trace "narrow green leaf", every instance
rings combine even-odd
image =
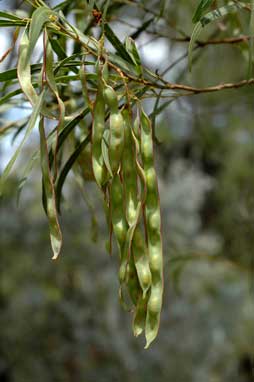
[[[88,48],[94,50],[92,51],[97,51],[98,47],[98,42],[95,38],[86,35],[82,32],[76,27],[69,23],[68,21],[62,12],[60,10],[59,15],[59,16],[62,22],[65,24],[66,28],[68,28],[68,31],[76,37],[78,37],[81,43],[85,44]]]
[[[102,153],[103,159],[106,167],[111,177],[113,178],[113,175],[112,170],[110,165],[108,149],[109,145],[109,138],[110,134],[109,129],[106,129],[103,134],[103,138],[101,143]]]
[[[22,20],[22,19],[14,14],[13,14],[9,12],[4,11],[0,11],[0,17],[12,20]]]
[[[17,68],[13,68],[15,69],[10,69],[3,72],[0,72],[0,82],[5,82],[11,80],[17,79]],[[41,67],[41,64],[34,64],[30,66],[31,70],[31,73],[34,73],[40,71]]]
[[[30,62],[27,60],[30,44],[28,36],[25,30],[21,38],[19,50],[18,64],[17,69],[17,74],[21,89],[33,107],[37,103],[38,96],[35,90],[35,87],[32,82]],[[57,119],[46,107],[42,107],[41,112],[43,115],[51,119]]]
[[[125,41],[125,43],[126,49],[131,57],[133,62],[135,63],[138,75],[142,76],[143,70],[140,57],[134,40],[130,37],[127,37]]]
[[[17,20],[0,20],[0,27],[10,27],[25,26],[27,25],[27,21]]]
[[[49,38],[52,48],[57,55],[60,60],[63,60],[67,58],[66,52],[65,51],[59,42],[59,40],[52,38],[54,37],[49,36]]]
[[[59,133],[64,125],[65,111],[65,107],[64,103],[60,97],[59,94],[56,81],[55,79],[53,65],[54,64],[53,57],[53,51],[50,43],[47,36],[47,34],[45,31],[46,41],[46,55],[44,65],[45,66],[46,78],[47,83],[50,89],[56,98],[57,100],[59,112],[58,119],[58,123],[56,131],[57,132],[55,141],[53,144],[54,148],[55,166],[55,177],[57,174],[57,161],[58,141],[58,137]]]
[[[200,20],[201,23],[203,27],[208,24],[212,22],[217,21],[223,17],[231,13],[235,12],[244,8],[246,8],[246,3],[242,2],[238,2],[230,1],[228,4],[212,11],[204,15]]]
[[[7,101],[15,96],[23,93],[22,89],[19,89],[12,91],[6,94],[2,97],[0,99],[0,105],[6,104],[6,100]]]
[[[55,63],[54,68],[55,74],[58,72],[61,67],[65,68],[69,68],[73,71],[77,73],[78,73],[78,69],[74,66],[80,66],[84,62],[80,61],[74,61],[74,58],[84,55],[79,53],[71,56],[67,57],[63,60]],[[13,68],[15,69],[10,69],[3,72],[0,72],[0,82],[4,82],[17,79],[17,68]],[[30,66],[31,74],[32,74],[36,73],[40,71],[42,66],[41,64],[34,64]],[[90,61],[86,61],[84,65],[94,65],[94,62]]]
[[[80,113],[69,122],[66,125],[63,129],[59,136],[58,143],[58,149],[60,149],[68,136],[75,127],[85,116],[89,111],[88,109],[83,109]],[[20,197],[20,194],[26,182],[35,162],[39,159],[39,154],[40,154],[38,150],[36,150],[31,157],[26,166],[22,174],[19,186],[18,195],[17,201]],[[56,132],[56,127],[55,129],[51,131],[47,138],[48,145],[51,145],[55,138]],[[49,153],[49,159],[50,167],[52,167],[53,161],[53,152],[52,149]],[[46,213],[46,203],[44,207]]]
[[[58,116],[59,124],[58,129],[61,130],[62,125],[64,121],[65,112],[65,108],[64,103],[60,98],[54,73],[54,66],[53,53],[51,45],[48,39],[47,38],[46,45],[46,52],[45,63],[44,63],[46,71],[46,77],[48,85],[52,92],[55,96],[57,100],[59,107],[59,118]]]
[[[193,23],[197,23],[200,19],[203,14],[210,6],[213,2],[213,0],[200,0],[200,1],[197,7],[193,16],[192,21]]]
[[[9,121],[0,127],[0,136],[5,134],[9,132],[10,129],[15,129],[18,131],[27,125],[29,118],[30,117],[27,117],[13,121]],[[13,138],[12,141],[13,143]]]
[[[64,9],[66,7],[74,1],[72,0],[66,0],[60,3],[54,7],[52,8],[56,11],[59,11]]]
[[[106,20],[107,14],[110,3],[110,0],[106,0],[103,6],[103,13],[102,15],[103,21],[105,24]]]
[[[162,17],[164,13],[166,6],[167,1],[165,0],[161,0],[160,3],[160,10],[159,17]]]
[[[73,34],[73,37],[78,37],[81,43],[88,47],[95,52],[98,52],[99,49],[98,42],[96,39],[87,36],[83,33],[77,28],[71,25],[70,24],[62,14],[60,15],[61,19],[69,28],[69,33]],[[122,70],[127,73],[133,74],[135,75],[137,74],[134,66],[130,57],[129,57],[128,61],[117,55],[109,52],[108,57],[111,62],[116,65]],[[107,27],[105,30],[105,35],[106,33]],[[121,41],[120,44],[122,44]]]
[[[191,37],[190,44],[189,42],[188,54],[189,70],[191,70],[192,62],[192,52],[195,44],[201,32],[204,27],[212,22],[217,21],[227,15],[233,12],[237,11],[246,7],[246,3],[240,2],[235,2],[231,1],[226,5],[212,11],[208,13],[201,17],[199,21],[195,24]]]
[[[85,104],[90,110],[92,113],[92,104],[90,100],[87,83],[87,77],[86,68],[85,64],[82,64],[82,66],[80,68],[79,74],[82,86],[82,92]]]
[[[40,140],[41,164],[42,173],[43,177],[43,183],[45,188],[45,192],[47,208],[47,214],[49,226],[51,244],[53,252],[53,259],[57,258],[61,250],[62,244],[62,235],[61,230],[59,224],[56,206],[56,201],[54,185],[52,176],[50,171],[49,164],[48,152],[47,141],[44,128],[44,121],[42,117],[39,124]]]
[[[73,130],[78,123],[89,113],[89,109],[87,108],[86,108],[82,110],[79,115],[78,115],[69,122],[68,122],[59,135],[58,142],[58,149],[60,149],[69,135]],[[50,167],[51,165],[52,167],[53,159],[53,154],[52,149],[49,154]]]
[[[27,34],[26,30],[25,30],[20,40],[19,53],[17,71],[18,78],[19,80],[20,86],[22,90],[28,99],[31,104],[34,105],[37,101],[38,97],[36,92],[32,84],[31,72],[30,65],[28,58],[28,53],[30,44],[28,35]]]
[[[150,25],[153,21],[154,23],[154,17],[153,17],[149,19],[145,22],[132,34],[131,35],[130,37],[134,40],[136,40],[142,32],[146,30]]]
[[[118,38],[111,28],[108,24],[105,24],[105,34],[107,38],[112,45],[116,50],[120,57],[126,61],[131,64],[133,64],[133,61],[131,57],[122,43]]]
[[[45,93],[44,91],[43,91],[38,98],[38,99],[31,115],[26,132],[21,142],[16,150],[14,154],[8,163],[0,179],[0,196],[2,193],[3,187],[5,182],[8,177],[11,170],[19,155],[24,144],[30,135],[35,125],[37,119],[41,110]]]
[[[169,100],[165,102],[162,105],[158,106],[160,105],[155,105],[153,112],[149,115],[150,116],[148,117],[153,119],[158,115],[169,105],[174,101],[174,99],[170,99],[172,100]]]
[[[130,64],[134,64],[133,63],[132,59],[122,43],[112,29],[107,23],[106,25],[105,23],[104,28],[105,35],[116,51],[122,59],[130,63]],[[98,9],[98,8],[95,3],[94,6],[94,7],[97,11]],[[107,5],[106,3],[106,7],[107,9]]]
[[[35,163],[38,158],[38,153],[37,151],[33,153],[33,154],[27,163],[23,171],[20,179],[18,184],[17,197],[17,201],[16,199],[17,205],[18,207],[22,191],[25,185],[32,170]]]
[[[99,227],[98,226],[98,222],[96,217],[96,213],[95,209],[93,205],[89,199],[88,193],[85,187],[85,182],[81,175],[80,174],[76,166],[73,166],[73,172],[82,197],[89,211],[91,220],[90,227],[91,241],[96,242],[98,238],[98,231]]]
[[[53,17],[57,18],[57,14],[52,10],[46,7],[39,7],[33,12],[32,17],[32,18],[29,30],[29,45],[25,61],[26,66],[30,60],[33,51],[37,41],[41,33],[43,27],[45,23],[50,22],[51,22]]]
[[[59,178],[57,182],[56,191],[57,210],[60,211],[60,207],[62,194],[62,189],[67,176],[69,172],[81,153],[88,144],[90,141],[90,135],[92,134],[89,134],[77,147],[65,164],[59,176]]]

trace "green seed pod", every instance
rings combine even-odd
[[[104,98],[106,103],[109,107],[113,113],[118,113],[118,101],[116,93],[113,88],[107,85],[104,90]]]
[[[149,252],[149,257],[150,269],[155,278],[157,274],[160,274],[160,270],[162,269],[162,258],[160,253],[158,250],[158,246],[156,245],[150,245]]]
[[[111,216],[113,228],[114,233],[118,243],[120,251],[120,257],[122,258],[127,231],[127,225],[123,209],[123,187],[119,176],[117,174],[112,180],[110,197],[111,201]]]
[[[152,276],[151,294],[148,301],[145,333],[146,335],[146,344],[145,348],[148,348],[151,343],[156,337],[158,332],[160,321],[160,315],[162,306],[163,286],[163,269],[162,250],[161,227],[161,222],[159,196],[155,169],[154,167],[152,130],[150,120],[141,108],[141,153],[146,181],[147,191],[145,209],[145,215],[148,247],[150,268]]]
[[[138,301],[134,316],[132,327],[134,336],[136,337],[140,335],[143,331],[145,328],[146,317],[147,311],[147,307],[148,295],[144,298],[141,297],[143,296],[140,296]]]
[[[98,88],[95,103],[93,110],[93,115],[92,138],[92,165],[95,179],[99,187],[102,188],[107,180],[107,171],[104,162],[102,152],[102,141],[103,135],[105,128],[105,106],[101,76],[99,71],[98,78]]]
[[[138,228],[136,228],[133,238],[132,248],[135,265],[137,272],[140,285],[143,291],[143,298],[144,298],[151,285],[151,274],[149,266],[149,261],[147,249],[142,233],[142,231]]]
[[[139,299],[142,294],[142,291],[140,287],[136,270],[133,257],[131,254],[126,268],[124,269],[125,273],[124,275],[125,279],[128,289],[130,297],[135,307],[137,304]]]
[[[113,88],[107,85],[104,90],[105,101],[109,107],[110,111],[110,122],[109,120],[110,125],[109,146],[109,150],[108,148],[110,166],[112,170],[113,175],[119,172],[123,152],[124,144],[124,122],[123,117],[121,113],[118,109],[118,104],[117,95]]]
[[[137,221],[138,205],[138,195],[137,172],[137,168],[135,156],[135,143],[132,137],[132,131],[131,120],[129,110],[125,109],[122,114],[124,119],[125,137],[125,144],[123,154],[122,163],[122,167],[124,183],[125,200],[126,210],[126,219],[130,227]]]
[[[91,144],[87,145],[83,151],[82,151],[77,160],[77,163],[80,169],[80,172],[82,176],[85,181],[93,181],[95,180],[93,171],[92,167],[91,152]]]
[[[151,291],[151,294],[149,298],[148,305],[148,309],[151,315],[156,315],[160,314],[161,308],[161,290],[158,284],[157,283],[157,287],[153,287]],[[157,318],[158,317],[155,317],[155,322]]]
[[[113,174],[116,174],[119,170],[121,162],[124,145],[124,127],[123,118],[120,112],[116,114],[114,114],[110,115],[110,126],[109,149],[109,156],[110,164],[112,171]]]

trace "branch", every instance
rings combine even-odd
[[[210,39],[212,40],[203,41],[197,40],[196,43],[198,46],[203,47],[209,45],[231,44],[235,44],[239,43],[246,42],[250,39],[250,36],[244,35],[243,36],[226,38],[222,39]],[[172,41],[179,42],[190,42],[190,37],[187,37],[183,38],[171,38]]]
[[[154,88],[166,90],[181,90],[189,92],[186,95],[194,94],[207,93],[215,92],[223,90],[232,89],[236,89],[249,85],[253,85],[254,83],[254,78],[252,78],[248,80],[243,80],[239,82],[233,83],[225,83],[214,86],[202,88],[193,87],[186,85],[179,84],[166,82],[165,81],[163,85],[155,83],[145,80],[138,80],[134,78],[130,78],[130,76],[127,76],[131,79],[135,81]]]

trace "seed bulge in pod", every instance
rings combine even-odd
[[[150,299],[149,297],[148,307],[149,311],[153,314],[157,314],[160,312],[161,308],[161,300],[162,296],[161,291],[160,291],[156,289],[152,289]]]

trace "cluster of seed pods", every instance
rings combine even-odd
[[[159,328],[163,291],[163,269],[160,207],[156,173],[154,166],[152,129],[150,119],[145,113],[141,105],[137,101],[137,117],[133,121],[132,108],[128,102],[120,108],[117,93],[105,80],[102,69],[97,69],[98,81],[97,92],[92,111],[93,117],[91,150],[92,156],[92,165],[95,181],[104,194],[107,220],[116,240],[119,252],[120,264],[119,269],[120,299],[126,307],[131,303],[131,310],[133,314],[133,332],[136,337],[144,331],[146,339],[146,349],[156,337]]]
[[[94,101],[90,100],[86,79],[85,63],[80,66],[80,76],[87,113],[92,112],[92,130],[77,148],[66,163],[58,177],[57,158],[60,147],[75,125],[71,121],[68,129],[64,122],[68,120],[65,114],[65,105],[59,94],[55,74],[53,50],[47,29],[44,30],[43,44],[44,49],[42,70],[40,76],[41,95],[37,94],[32,81],[30,62],[33,50],[45,23],[56,19],[48,7],[39,7],[33,15],[28,35],[26,28],[21,37],[17,73],[21,88],[33,107],[33,112],[24,137],[0,180],[0,194],[2,184],[7,177],[25,141],[30,134],[38,116],[40,116],[39,130],[40,134],[40,154],[43,179],[43,205],[49,221],[51,242],[55,260],[59,254],[62,244],[62,235],[58,220],[62,186],[68,172],[76,160],[79,166],[84,158],[85,165],[91,162],[92,171],[83,170],[83,179],[94,180],[102,192],[105,200],[105,209],[110,235],[110,251],[112,232],[115,238],[119,252],[119,296],[123,305],[129,307],[133,314],[133,332],[136,337],[145,331],[146,349],[156,337],[159,329],[163,292],[163,269],[161,227],[159,196],[153,154],[153,135],[150,121],[137,98],[131,100],[127,84],[120,69],[111,63],[111,65],[124,83],[125,94],[118,98],[118,94],[112,86],[115,76],[109,81],[107,61],[103,46],[104,36],[99,42],[99,57],[96,64],[97,91]],[[138,75],[142,77],[142,69],[139,56],[133,40],[126,39],[126,49],[136,66]],[[59,116],[55,115],[49,107],[44,105],[48,89],[57,102]],[[55,134],[46,136],[44,125],[44,117],[58,121]],[[135,119],[133,117],[133,109],[137,110]],[[89,150],[85,151],[89,142],[91,142]],[[51,150],[47,144],[51,139]]]

